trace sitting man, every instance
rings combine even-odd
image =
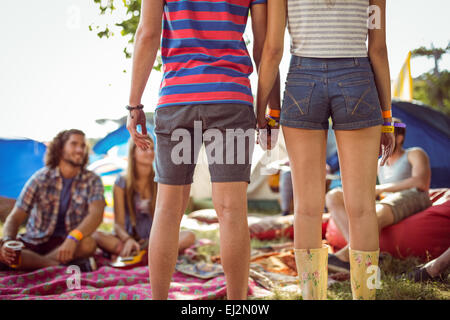
[[[103,192],[103,185],[99,177],[85,168],[88,161],[88,155],[84,132],[79,130],[71,129],[59,133],[53,140],[48,147],[45,160],[46,166],[35,173],[26,183],[14,207],[4,223],[3,237],[0,241],[0,269],[12,264],[15,254],[11,249],[6,247],[5,243],[16,238],[21,224],[28,218],[25,233],[17,237],[24,245],[21,255],[21,262],[16,269],[23,270],[30,270],[62,264],[75,264],[80,266],[83,271],[89,271],[88,257],[92,256],[96,249],[96,242],[90,235],[95,231],[102,221],[105,202]]]
[[[384,166],[378,166],[378,179],[380,184],[376,186],[376,192],[377,196],[385,196],[382,200],[376,202],[376,212],[380,231],[385,227],[399,222],[409,216],[424,210],[432,204],[429,198],[429,192],[431,177],[431,170],[428,157],[425,151],[418,147],[409,148],[405,150],[403,147],[406,131],[405,126],[399,119],[393,118],[395,124],[394,131],[396,145],[393,153]],[[326,205],[336,225],[341,232],[345,239],[349,242],[349,233],[348,220],[344,204],[342,189],[332,189],[326,196]],[[334,254],[329,254],[329,271],[345,272],[349,270],[350,266],[349,264],[348,245]]]

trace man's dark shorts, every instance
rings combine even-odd
[[[256,117],[252,106],[243,104],[202,104],[200,105],[189,105],[161,107],[155,111],[155,124],[156,144],[155,163],[156,169],[155,182],[172,185],[186,185],[192,183],[195,168],[200,148],[204,141],[211,178],[211,182],[236,182],[243,181],[250,182],[251,163],[255,139]]]

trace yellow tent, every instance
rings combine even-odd
[[[411,53],[409,50],[407,58],[401,69],[401,70],[396,80],[394,81],[392,89],[392,97],[395,98],[408,101],[412,101],[413,97],[413,82],[411,74],[411,66],[410,62],[411,58]]]

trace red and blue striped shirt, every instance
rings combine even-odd
[[[249,77],[253,70],[253,66],[243,38],[249,12],[250,5],[266,3],[266,0],[166,0],[163,17],[163,30],[161,46],[161,53],[163,65],[163,75],[157,108],[166,106],[179,105],[226,103],[237,103],[253,105],[253,97],[250,84]]]

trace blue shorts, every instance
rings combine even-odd
[[[358,58],[311,58],[292,56],[284,94],[280,118],[280,124],[288,127],[310,129],[329,129],[328,120],[331,115],[334,130],[354,130],[383,124],[382,113],[371,64],[368,57]]]

